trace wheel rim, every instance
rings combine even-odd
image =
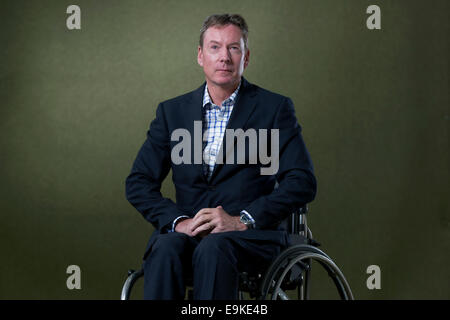
[[[336,287],[342,299],[347,300],[353,300],[354,298],[349,285],[343,274],[334,262],[322,251],[314,247],[307,245],[299,245],[289,248],[274,261],[271,267],[263,282],[261,293],[261,299],[267,299],[270,294],[272,294],[271,300],[275,300],[279,298],[283,300],[289,299],[288,295],[284,291],[281,287],[286,276],[293,266],[305,260],[311,259],[320,263],[325,268],[329,275],[333,280]],[[279,274],[279,278],[276,282],[275,279]],[[281,272],[282,266],[285,269]],[[289,262],[285,263],[287,259]]]

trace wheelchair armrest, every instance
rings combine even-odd
[[[297,234],[303,231],[303,235],[307,236],[308,232],[308,230],[306,222],[306,215],[308,211],[308,206],[306,203],[305,205],[299,208],[292,213],[291,216],[288,221],[288,230],[289,230],[291,234]]]
[[[305,206],[300,207],[297,211],[298,214],[307,214],[309,209],[308,208],[308,204],[303,205]]]

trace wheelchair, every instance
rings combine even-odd
[[[289,236],[291,241],[291,245],[285,249],[275,258],[266,271],[256,274],[250,274],[243,272],[239,274],[239,299],[244,301],[244,292],[248,293],[250,298],[258,300],[306,300],[310,299],[310,279],[313,261],[318,262],[319,265],[324,268],[328,275],[332,280],[342,300],[353,300],[354,298],[350,287],[342,272],[329,256],[317,247],[321,245],[313,239],[312,233],[307,224],[306,215],[308,211],[308,206],[306,205],[293,212],[283,223],[285,228],[289,231]],[[128,270],[128,276],[123,285],[121,295],[121,300],[128,300],[135,282],[144,275],[144,269],[136,270]],[[188,299],[192,297],[192,290],[188,290]]]

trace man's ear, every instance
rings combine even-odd
[[[247,49],[244,57],[244,70],[248,65],[249,61],[250,51],[251,50]]]
[[[199,65],[203,67],[203,54],[202,47],[200,46],[198,46],[198,53],[197,60]]]

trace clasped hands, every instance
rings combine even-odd
[[[230,231],[243,231],[247,229],[246,225],[240,222],[240,216],[231,216],[224,210],[222,206],[218,206],[215,208],[204,208],[198,211],[193,218],[187,218],[180,221],[176,224],[175,231],[187,234],[189,236],[193,237],[197,236],[204,237],[211,233],[216,233]]]

